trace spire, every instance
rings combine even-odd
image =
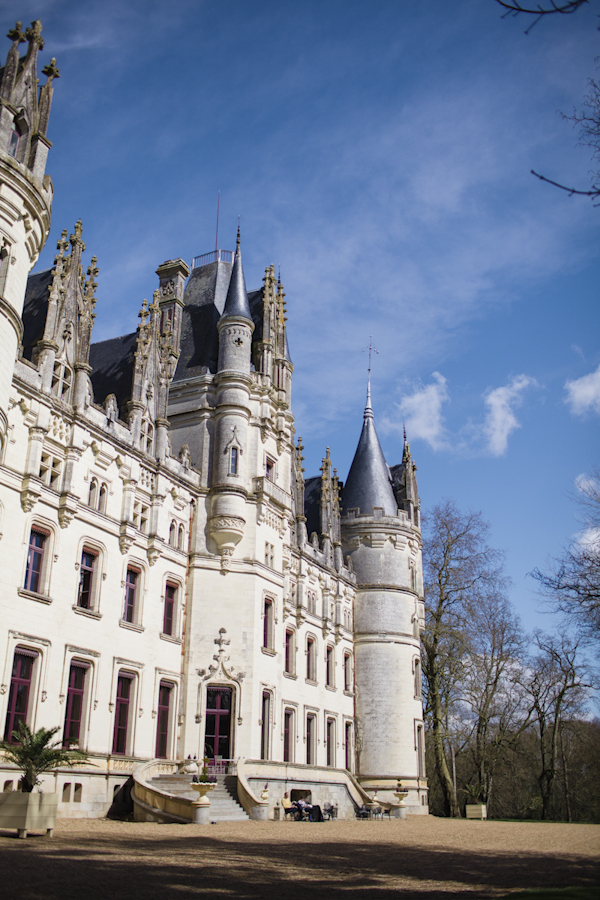
[[[236,248],[232,272],[223,314],[223,317],[240,316],[252,321],[252,317],[248,301],[242,262],[240,244],[240,230],[238,225]]]
[[[370,373],[369,375],[363,426],[358,445],[343,492],[343,508],[346,513],[351,509],[358,508],[362,515],[371,515],[375,507],[383,508],[385,516],[397,516],[397,506],[392,487],[389,470],[382,451],[375,428],[373,412],[371,404]]]

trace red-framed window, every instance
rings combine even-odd
[[[130,705],[132,698],[134,676],[125,673],[118,676],[113,739],[112,754],[125,755],[128,747],[128,733],[130,710]]]
[[[326,766],[335,766],[335,719],[328,718],[326,722]]]
[[[331,646],[327,646],[326,651],[326,685],[330,687],[334,687],[334,648]]]
[[[140,572],[136,569],[128,566],[126,576],[123,618],[124,622],[133,623],[135,620],[136,610],[137,590]]]
[[[97,553],[85,547],[82,552],[80,571],[80,578],[77,605],[84,609],[91,609],[93,602],[93,594],[95,570],[98,558]]]
[[[156,758],[167,758],[168,754],[169,722],[170,718],[171,699],[173,685],[167,682],[161,682],[159,686],[157,725],[156,754]]]
[[[40,593],[42,589],[42,578],[44,554],[48,534],[36,528],[32,528],[30,535],[27,560],[24,588],[35,593]]]
[[[4,736],[4,740],[15,744],[13,733],[21,722],[26,723],[27,717],[32,678],[34,664],[39,654],[35,651],[17,647],[14,656]]]
[[[284,762],[292,762],[293,760],[292,756],[294,728],[294,711],[286,708],[284,711],[284,737],[283,756]]]
[[[306,720],[306,761],[307,765],[312,765],[314,762],[314,745],[316,726],[316,719],[314,714],[308,714]]]
[[[177,586],[168,582],[165,589],[164,613],[163,620],[163,634],[172,636],[174,627],[175,608],[177,592]]]
[[[88,663],[77,661],[73,661],[70,666],[63,741],[66,744],[79,742],[83,713],[87,671],[90,667]]]

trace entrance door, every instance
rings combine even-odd
[[[204,745],[205,756],[214,764],[215,757],[219,756],[223,759],[230,759],[231,737],[232,688],[221,687],[207,689],[206,723]]]

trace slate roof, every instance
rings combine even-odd
[[[356,508],[364,515],[371,515],[375,507],[382,507],[385,515],[396,516],[398,507],[393,491],[390,473],[381,448],[375,428],[369,387],[362,431],[354,458],[346,481],[342,491],[342,505],[344,512]]]
[[[116,395],[119,408],[119,416],[123,421],[127,421],[126,403],[131,399],[134,359],[137,336],[137,331],[133,333],[92,344],[90,348],[89,361],[92,370],[91,377],[95,403],[103,405],[107,396],[112,393]]]
[[[321,532],[320,513],[321,483],[321,476],[314,476],[305,480],[304,495],[304,513],[306,520],[306,529],[309,540],[315,531],[319,537]]]
[[[26,289],[22,318],[24,330],[23,339],[23,357],[29,361],[33,361],[32,357],[38,341],[43,338],[48,307],[49,287],[53,281],[54,269],[51,268],[29,276]]]

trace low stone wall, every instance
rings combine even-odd
[[[290,793],[294,790],[306,790],[311,792],[312,802],[322,807],[327,803],[337,806],[339,818],[354,818],[356,809],[362,805],[371,803],[371,796],[365,792],[350,774],[345,770],[322,767],[254,760],[239,760],[238,765],[238,774],[241,768],[254,795],[259,797],[266,783],[268,783],[268,818],[275,819],[277,809],[282,819],[284,814],[281,808],[281,801],[285,792]]]

